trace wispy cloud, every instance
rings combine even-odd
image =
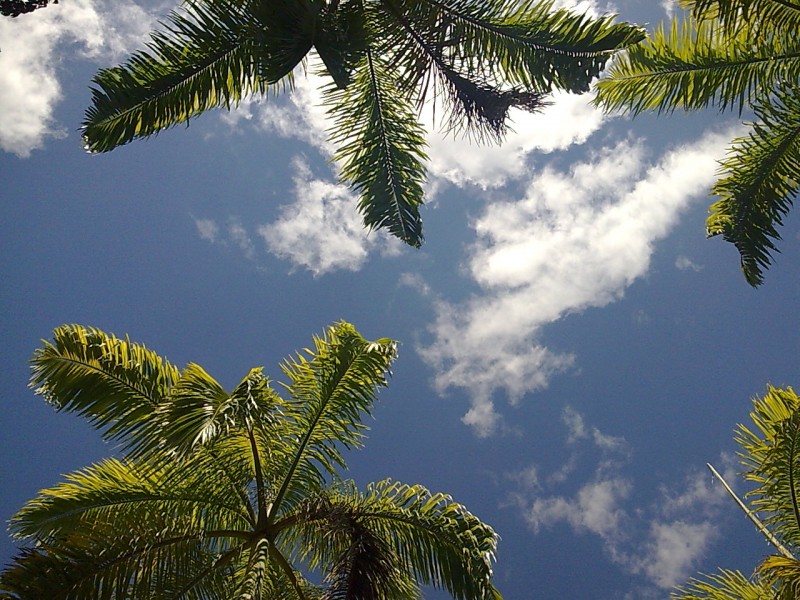
[[[566,427],[565,446],[571,449],[565,464],[550,475],[543,475],[538,465],[532,464],[506,477],[514,486],[509,496],[511,505],[517,508],[533,533],[537,535],[562,523],[567,524],[577,535],[594,535],[602,539],[608,559],[627,572],[642,575],[654,586],[664,590],[684,582],[698,562],[716,540],[720,510],[729,500],[721,486],[714,484],[706,473],[698,469],[690,471],[678,486],[661,488],[657,499],[649,506],[632,511],[628,505],[635,488],[635,480],[627,474],[632,455],[624,438],[603,433],[595,427],[587,425],[582,415],[573,409],[567,407],[562,414],[562,421]],[[565,489],[575,489],[576,482],[562,475],[573,471],[576,462],[594,464],[593,474],[572,493],[558,493]],[[728,480],[733,481],[733,457],[723,456],[722,460]],[[615,440],[610,446],[605,440]]]
[[[703,266],[696,263],[689,258],[685,256],[681,255],[676,258],[675,265],[679,270],[690,270],[696,272],[703,270]]]
[[[600,150],[566,170],[547,165],[533,176],[522,199],[490,202],[473,224],[477,239],[468,252],[466,268],[469,275],[480,287],[480,293],[462,302],[436,301],[436,321],[429,327],[434,340],[418,351],[436,369],[435,386],[442,392],[451,386],[469,391],[472,405],[463,420],[480,435],[489,435],[503,425],[493,400],[500,391],[514,404],[524,395],[546,387],[551,377],[568,369],[576,362],[574,354],[553,352],[538,340],[541,327],[571,313],[605,305],[621,297],[627,287],[647,271],[655,243],[671,230],[691,200],[703,198],[716,170],[715,159],[723,153],[727,134],[708,133],[692,144],[674,148],[653,162],[649,161],[642,141],[626,140]]]
[[[136,4],[125,0],[111,3],[91,0],[72,0],[13,19],[0,18],[0,37],[3,41],[0,56],[0,148],[23,158],[42,146],[48,138],[65,137],[66,129],[55,121],[54,110],[62,96],[58,67],[60,50],[72,42],[81,47],[85,58],[115,58],[139,45],[146,32],[151,29],[155,19]],[[76,124],[69,124],[70,129],[74,129]]]

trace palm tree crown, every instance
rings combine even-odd
[[[670,27],[661,26],[642,44],[627,49],[609,69],[607,76],[597,83],[597,103],[610,110],[671,112],[676,109],[694,110],[715,106],[722,110],[752,110],[754,117],[748,135],[734,140],[728,156],[721,164],[720,176],[711,191],[720,198],[711,205],[707,225],[708,236],[721,235],[738,249],[745,278],[753,287],[761,284],[780,236],[778,229],[800,190],[800,12],[800,2],[784,0],[681,0],[680,4],[691,11],[686,19],[673,21]]]
[[[92,106],[87,110],[83,133],[88,151],[103,152],[185,121],[213,107],[234,107],[243,97],[291,86],[294,69],[313,49],[321,59],[331,83],[322,92],[334,124],[329,134],[339,148],[334,157],[341,165],[340,175],[360,196],[359,207],[368,228],[383,228],[417,248],[423,241],[420,209],[425,178],[426,144],[417,112],[427,100],[440,103],[446,128],[466,132],[478,138],[502,139],[511,106],[536,111],[552,89],[586,92],[615,50],[640,41],[644,34],[638,27],[553,9],[552,0],[198,0],[185,3],[179,12],[172,13],[164,30],[153,34],[148,50],[136,53],[122,66],[101,70],[95,78]]]
[[[15,536],[30,543],[0,576],[0,597],[11,599],[163,599],[408,600],[420,598],[420,584],[444,588],[456,599],[501,600],[490,580],[497,541],[496,533],[448,496],[386,479],[360,490],[336,474],[347,467],[340,450],[361,446],[364,434],[363,416],[369,413],[395,355],[395,343],[385,338],[369,343],[349,324],[339,322],[314,340],[314,346],[282,363],[287,398],[278,394],[260,368],[253,369],[229,394],[199,366],[191,363],[181,371],[141,345],[81,326],[62,326],[33,359],[32,386],[59,409],[81,413],[109,439],[119,442],[124,454],[69,475],[64,483],[43,491],[18,512],[10,523]]]

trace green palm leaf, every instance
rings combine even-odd
[[[333,159],[341,162],[341,178],[349,183],[360,194],[359,207],[368,228],[385,228],[392,234],[415,247],[421,246],[423,240],[422,225],[419,208],[423,201],[423,185],[425,178],[426,143],[424,139],[424,131],[408,104],[393,74],[393,68],[380,56],[367,49],[364,59],[355,73],[353,83],[344,90],[325,89],[326,102],[336,127],[330,131],[330,138],[340,146]]]
[[[783,82],[800,79],[800,58],[794,38],[775,35],[766,37],[757,44],[751,42],[751,32],[746,29],[727,35],[713,22],[676,21],[668,31],[663,25],[658,27],[651,38],[639,45],[627,49],[609,68],[607,76],[596,83],[596,103],[608,110],[623,110],[635,115],[645,110],[668,112],[678,109],[697,110],[713,105],[722,109],[735,108],[741,111],[759,95]]]
[[[277,490],[269,516],[272,522],[283,511],[297,502],[310,491],[319,489],[324,476],[320,469],[334,476],[338,467],[346,466],[338,447],[352,448],[361,446],[366,426],[361,423],[364,415],[369,414],[377,396],[377,388],[386,386],[386,375],[396,355],[395,343],[387,339],[368,342],[349,324],[341,322],[329,328],[324,336],[314,338],[314,348],[283,363],[281,367],[291,382],[286,386],[292,396],[285,409],[285,418],[295,432],[302,432],[294,442],[284,464],[274,474]]]
[[[792,553],[796,553],[800,544],[800,400],[791,388],[783,389],[769,387],[766,394],[761,398],[755,400],[751,416],[757,431],[752,431],[743,425],[739,426],[736,439],[743,449],[743,463],[747,468],[744,479],[756,483],[757,487],[747,494],[753,509],[764,513],[763,522],[788,548]]]
[[[102,430],[106,439],[123,441],[129,448],[157,432],[157,407],[166,400],[172,387],[180,376],[176,368],[150,350],[127,339],[122,340],[96,329],[72,325],[65,325],[54,330],[54,343],[45,343],[44,347],[36,352],[32,361],[31,387],[59,410],[74,411],[84,416],[96,427]]]
[[[774,599],[773,592],[770,586],[762,582],[753,582],[738,571],[722,569],[715,575],[708,575],[704,580],[694,578],[670,596],[674,600],[770,600]]]
[[[715,185],[711,192],[721,197],[710,208],[707,226],[709,236],[722,235],[725,240],[734,243],[740,253],[743,271],[748,282],[755,287],[763,282],[763,270],[771,264],[770,251],[778,251],[772,240],[781,239],[777,229],[792,206],[792,201],[800,191],[800,86],[787,86],[778,90],[768,102],[760,102],[754,108],[758,119],[747,136],[734,141],[733,149],[722,163],[723,176]]]
[[[788,32],[797,31],[800,26],[800,3],[793,0],[680,0],[680,4],[691,11],[697,20],[718,19],[726,28],[736,30],[744,23],[752,23],[767,29],[784,29]]]
[[[100,70],[94,80],[93,106],[87,111],[82,131],[87,149],[93,152],[105,152],[138,138],[150,136],[164,129],[186,121],[211,108],[235,106],[242,98],[254,92],[265,94],[269,86],[290,75],[292,70],[305,56],[312,45],[315,15],[309,3],[285,0],[274,2],[230,2],[224,1],[186,3],[181,13],[173,12],[163,32],[153,33],[148,52],[135,53],[124,66]]]

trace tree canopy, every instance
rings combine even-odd
[[[597,103],[609,110],[623,110],[635,115],[643,111],[668,112],[716,107],[721,110],[752,111],[753,119],[745,136],[733,140],[727,158],[722,162],[719,177],[710,192],[719,198],[710,206],[707,227],[708,236],[720,235],[738,248],[744,277],[753,286],[761,285],[780,236],[778,229],[800,190],[800,16],[800,3],[782,0],[683,0],[679,3],[690,12],[659,28],[641,44],[629,48],[611,64],[606,77],[596,83]]]
[[[101,153],[183,122],[216,107],[234,108],[243,98],[291,88],[296,66],[304,64],[312,49],[320,58],[329,81],[322,94],[334,125],[328,133],[338,149],[334,157],[340,167],[340,176],[359,196],[358,206],[367,228],[383,228],[415,248],[424,242],[419,208],[423,202],[427,160],[425,130],[418,113],[427,102],[435,103],[444,128],[482,140],[501,140],[506,131],[511,107],[537,111],[553,89],[584,93],[615,51],[640,41],[644,35],[640,27],[554,8],[552,0],[201,0],[184,3],[152,37],[147,49],[134,54],[124,65],[101,70],[94,79],[92,106],[87,111],[82,130],[87,150]]]
[[[396,354],[396,344],[387,338],[368,342],[350,325],[341,321],[313,340],[313,346],[282,362],[284,396],[278,393],[261,368],[253,368],[230,394],[196,363],[181,370],[142,345],[94,329],[73,325],[59,327],[33,358],[32,387],[57,409],[81,414],[108,439],[118,443],[122,453],[67,476],[64,482],[42,491],[11,519],[12,533],[26,544],[0,578],[0,597],[11,599],[161,599],[410,600],[419,598],[421,584],[444,589],[458,600],[502,600],[490,580],[498,538],[494,531],[447,495],[386,479],[360,489],[339,474],[347,468],[342,450],[361,447],[366,429],[362,417],[369,415]]]

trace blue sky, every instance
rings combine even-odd
[[[84,154],[77,132],[95,69],[123,60],[170,4],[70,0],[20,18],[0,20],[0,188],[6,216],[0,223],[2,336],[0,381],[2,458],[0,512],[5,520],[39,489],[113,451],[76,416],[57,414],[27,388],[28,360],[40,341],[62,322],[90,325],[140,341],[180,365],[196,361],[230,389],[255,365],[278,377],[277,363],[335,320],[351,320],[367,338],[389,336],[403,342],[390,387],[382,394],[366,449],[350,454],[351,475],[361,484],[388,476],[452,494],[502,535],[495,578],[506,598],[663,598],[689,575],[723,566],[749,572],[769,549],[704,468],[709,460],[735,482],[733,427],[747,418],[750,399],[772,385],[797,385],[800,287],[800,218],[793,214],[782,229],[781,253],[760,290],[746,286],[733,246],[703,237],[708,188],[729,140],[740,129],[735,117],[713,113],[629,119],[600,115],[584,97],[559,96],[541,115],[514,114],[514,131],[501,147],[480,147],[432,133],[425,246],[417,252],[379,234],[362,231],[351,192],[336,183],[314,76],[300,77],[294,94],[206,115],[191,124],[101,156]],[[620,0],[613,5],[582,1],[580,10],[617,12],[624,20],[655,24],[668,13],[654,2]],[[3,561],[15,552],[11,540],[2,539]]]

